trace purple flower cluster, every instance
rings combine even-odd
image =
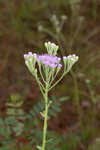
[[[60,63],[61,58],[60,58],[56,56],[45,54],[41,55],[37,55],[37,60],[38,62],[42,62],[44,65],[49,66],[52,68],[56,68],[57,67],[61,68],[62,66]]]

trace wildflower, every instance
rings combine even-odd
[[[56,56],[57,54],[58,48],[59,48],[56,44],[49,42],[45,42],[45,46],[49,55],[53,55]]]
[[[28,68],[33,75],[34,73],[35,77],[37,74],[37,70],[35,69],[36,59],[37,54],[30,52],[27,53],[29,54],[24,54],[25,63]]]
[[[68,63],[72,63],[72,64],[76,62],[78,59],[78,55],[77,57],[74,53],[73,55],[70,55],[66,57],[67,56],[63,56],[63,61],[66,62],[67,60]]]
[[[73,55],[65,56],[63,56],[63,58],[65,69],[67,68],[68,72],[70,70],[74,63],[78,61],[78,55],[77,57],[74,53]]]
[[[58,47],[56,44],[49,42],[45,42],[45,46],[47,50],[47,53],[45,54],[40,55],[35,53],[29,52],[27,52],[29,53],[24,55],[25,63],[28,68],[33,75],[37,76],[36,62],[37,64],[38,62],[40,73],[41,71],[41,65],[52,68],[53,69],[49,69],[54,73],[56,68],[57,70],[56,69],[57,73],[59,72],[62,67],[62,66],[61,62],[60,64],[61,58],[56,56],[57,55]],[[77,57],[74,53],[73,55],[65,56],[63,56],[64,68],[64,73],[69,72],[75,62],[76,63],[78,60],[78,55]],[[47,69],[46,70],[47,72]]]
[[[33,56],[32,52],[28,52],[28,54],[24,54],[25,61],[26,60],[31,59]]]
[[[61,69],[62,65],[60,63],[61,58],[59,58],[59,57],[47,54],[42,54],[44,55],[37,55],[37,61],[40,62],[46,66],[48,66],[52,68],[60,67]]]
[[[64,65],[64,69],[60,78],[56,81],[55,80],[56,77],[62,66],[61,62],[60,64],[61,58],[56,56],[57,54],[58,46],[55,44],[50,42],[46,42],[45,44],[46,50],[47,48],[47,53],[45,54],[40,55],[30,52],[29,53],[24,55],[25,63],[29,70],[35,78],[38,84],[39,84],[40,90],[42,94],[44,99],[44,103],[45,109],[42,113],[41,111],[40,113],[44,119],[43,136],[42,146],[38,146],[36,147],[40,150],[45,150],[46,144],[47,129],[48,113],[49,106],[51,105],[52,101],[49,101],[48,94],[49,91],[59,83],[62,79],[70,70],[74,63],[78,60],[78,56],[74,55],[70,55],[66,57],[66,56],[63,57]],[[53,19],[56,20],[56,16],[54,14]],[[36,62],[38,66],[38,70],[37,69],[37,67],[35,66]],[[38,78],[38,71],[40,76]],[[54,24],[57,25],[57,22]],[[42,80],[43,82],[40,81]],[[64,17],[63,19],[65,19]],[[42,72],[43,70],[43,74]]]

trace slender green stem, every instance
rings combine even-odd
[[[39,68],[40,74],[44,83],[46,83],[46,82],[43,76],[41,69],[41,64],[39,64]]]
[[[45,94],[45,112],[44,116],[45,114],[44,121],[43,134],[42,148],[42,150],[45,150],[46,142],[47,131],[47,127],[48,113],[48,89],[46,87]]]
[[[44,94],[45,89],[43,85],[40,81],[38,77],[37,76],[35,77],[37,81],[40,88],[41,94],[42,92],[43,97],[45,97]]]
[[[63,73],[61,77],[49,88],[49,91],[60,82],[65,75],[70,71],[68,69],[67,71]]]

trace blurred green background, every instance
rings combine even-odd
[[[39,102],[41,98],[41,94],[39,90],[38,86],[36,82],[27,69],[24,63],[23,55],[30,51],[37,53],[45,53],[44,42],[50,41],[56,43],[59,47],[59,57],[70,54],[75,54],[79,56],[79,60],[77,64],[75,64],[73,68],[70,72],[50,93],[50,97],[56,99],[55,105],[58,106],[57,114],[49,122],[49,130],[54,130],[56,133],[56,137],[59,134],[63,136],[53,149],[66,150],[86,150],[99,150],[100,148],[100,88],[100,19],[100,0],[20,0],[0,0],[0,110],[2,119],[8,118],[7,109],[7,102],[12,102],[17,97],[18,100],[22,99],[24,102],[21,107],[27,115],[31,109]],[[32,150],[32,146],[37,142],[30,143],[31,140],[26,138],[21,134],[17,136],[13,133],[14,134],[9,135],[15,139],[15,143],[14,148],[12,143],[7,146],[4,150],[9,150],[9,146],[11,150],[16,148],[26,150]],[[1,150],[3,150],[2,142],[8,140],[4,138],[4,141],[0,140],[1,146]],[[41,123],[37,123],[36,128],[38,127],[41,131]],[[60,99],[66,97],[67,101]],[[29,130],[28,136],[31,136]],[[19,140],[21,145],[18,144]],[[24,149],[23,145],[26,145]],[[62,100],[64,102],[61,104]],[[27,132],[26,135],[27,138]]]

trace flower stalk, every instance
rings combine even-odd
[[[42,146],[42,150],[45,150],[46,142],[47,131],[47,127],[48,113],[48,88],[46,88],[45,93],[45,100],[44,98],[45,102],[45,109],[44,118],[44,122],[43,133],[43,137]]]
[[[55,79],[59,72],[62,68],[61,58],[57,57],[58,46],[53,43],[49,42],[47,42],[46,41],[45,46],[47,50],[47,54],[44,54],[40,55],[30,52],[29,53],[24,55],[25,63],[31,73],[35,78],[39,86],[39,87],[44,99],[45,109],[43,113],[41,112],[44,119],[43,132],[42,146],[38,146],[36,147],[40,150],[46,150],[46,144],[47,130],[48,112],[49,106],[51,105],[51,101],[49,101],[48,96],[48,92],[61,81],[62,78],[69,72],[75,62],[76,63],[78,60],[78,56],[75,55],[63,56],[63,61],[64,67],[63,72],[61,76],[58,80],[53,83],[54,79]],[[38,67],[37,69],[36,65],[37,63]],[[40,78],[39,76],[40,74]]]

